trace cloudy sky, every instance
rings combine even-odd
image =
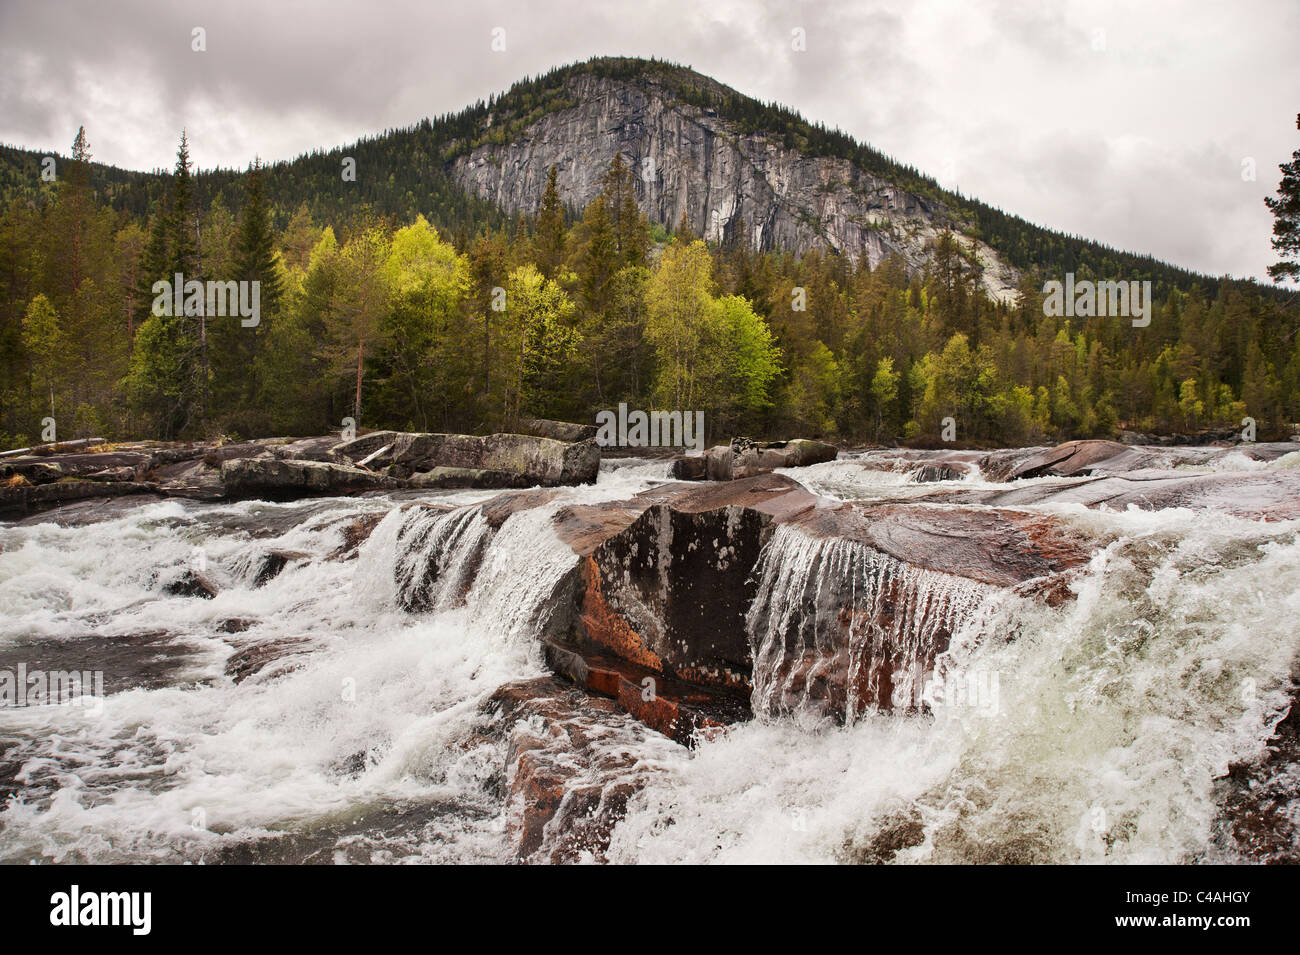
[[[596,54],[654,56],[688,64],[750,95],[791,105],[810,118],[834,125],[961,190],[1039,223],[1211,273],[1264,277],[1272,220],[1261,199],[1276,188],[1279,164],[1300,146],[1300,4],[1293,0],[1134,3],[1099,0],[802,0],[493,0],[413,2],[78,2],[6,0],[0,8],[0,142],[66,152],[79,124],[85,124],[96,160],[140,170],[170,165],[180,129],[186,127],[199,166],[244,166],[254,155],[280,160],[461,107],[531,74]],[[505,29],[505,51],[491,50],[493,28]],[[206,51],[191,49],[196,26],[206,31]],[[804,30],[806,50],[794,50],[794,29]]]

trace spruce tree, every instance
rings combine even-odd
[[[282,292],[276,259],[274,239],[269,210],[264,197],[265,167],[256,159],[250,166],[245,179],[245,200],[235,241],[234,258],[235,280],[260,281],[260,302],[263,312],[274,312],[280,301]]]
[[[1281,258],[1279,262],[1268,267],[1268,273],[1276,283],[1288,279],[1300,282],[1300,148],[1294,152],[1290,163],[1281,164],[1279,168],[1283,175],[1278,187],[1277,197],[1268,197],[1264,200],[1275,218],[1272,245]],[[1300,115],[1297,115],[1297,128],[1300,128]]]
[[[547,184],[538,213],[536,249],[538,266],[545,278],[552,278],[564,262],[567,238],[564,211],[557,187],[557,167],[553,164],[549,170]]]
[[[178,149],[172,184],[168,226],[170,263],[170,272],[183,274],[185,281],[200,279],[195,212],[193,206],[193,183],[187,137],[183,129]]]

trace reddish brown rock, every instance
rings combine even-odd
[[[342,561],[355,558],[360,547],[386,515],[380,511],[351,519],[344,519],[342,530],[342,543],[325,558],[328,560]]]
[[[617,709],[614,701],[596,697],[549,677],[505,685],[495,692],[485,707],[494,725],[493,731],[505,737],[506,751],[502,788],[506,804],[507,831],[517,859],[531,863],[604,862],[612,829],[626,814],[627,803],[658,771],[655,766],[681,752],[680,746]]]
[[[274,664],[273,674],[279,675],[297,668],[302,663],[298,658],[311,650],[312,642],[308,637],[281,637],[242,644],[227,660],[223,671],[237,684],[265,671]]]
[[[1088,561],[1094,543],[1050,516],[1000,509],[837,503],[820,499],[785,476],[771,474],[730,482],[661,485],[630,500],[565,509],[557,515],[557,531],[581,558],[571,633],[578,646],[590,646],[664,678],[713,689],[754,687],[771,711],[810,704],[839,719],[870,706],[891,706],[898,675],[929,668],[959,626],[989,593],[1007,588],[1054,603],[1069,597],[1065,576]],[[655,725],[667,726],[670,715],[641,706]],[[622,684],[617,699],[636,702]]]
[[[590,692],[613,698],[623,710],[650,727],[684,745],[693,745],[698,731],[721,727],[750,717],[747,689],[706,686],[666,676],[654,669],[637,665],[588,645],[547,641],[544,646],[547,663],[554,672]]]

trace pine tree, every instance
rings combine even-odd
[[[174,276],[168,272],[172,260],[168,240],[168,226],[169,218],[165,197],[157,202],[150,220],[148,238],[143,248],[137,273],[135,323],[132,329],[132,339],[134,339],[134,328],[144,323],[152,313],[153,303],[156,297],[152,286],[160,280],[173,281]]]
[[[263,311],[273,313],[277,310],[282,294],[281,284],[269,211],[264,195],[264,183],[265,169],[259,160],[255,160],[250,166],[245,179],[245,202],[240,216],[234,249],[234,278],[240,281],[260,281],[260,303]]]
[[[631,170],[623,161],[621,154],[616,153],[609,168],[602,179],[602,196],[611,227],[615,253],[620,261],[620,266],[634,266],[643,264],[649,245],[647,218],[642,214],[636,199],[635,178]]]
[[[549,170],[547,184],[538,212],[536,250],[538,266],[544,277],[550,279],[558,272],[565,259],[567,239],[564,211],[557,187],[557,167],[553,164]]]
[[[1300,282],[1300,150],[1296,150],[1290,163],[1281,164],[1279,168],[1283,175],[1278,187],[1277,197],[1268,197],[1264,200],[1275,218],[1272,245],[1281,258],[1279,262],[1268,267],[1268,273],[1276,283],[1288,279]],[[1297,115],[1297,128],[1300,128],[1300,115]]]
[[[171,273],[181,273],[186,281],[200,279],[197,237],[197,219],[193,206],[193,181],[186,133],[182,131],[172,183],[171,198],[168,214],[169,256]]]

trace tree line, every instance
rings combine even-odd
[[[1294,303],[1250,281],[1159,282],[1149,328],[1110,317],[1069,318],[1044,315],[1042,282],[1060,275],[1027,265],[1015,300],[998,303],[985,294],[971,235],[947,231],[936,238],[929,265],[915,273],[896,257],[871,266],[830,253],[758,252],[741,239],[706,245],[682,222],[672,234],[647,222],[637,203],[635,176],[617,155],[585,210],[565,208],[552,176],[534,213],[447,231],[421,215],[383,214],[366,205],[324,219],[304,200],[286,214],[267,194],[268,170],[255,161],[238,179],[239,193],[199,192],[183,134],[172,173],[141,215],[120,207],[93,181],[90,148],[82,129],[58,178],[35,198],[13,196],[0,214],[0,443],[12,446],[36,441],[45,417],[56,418],[59,437],[176,438],[323,433],[350,417],[360,426],[481,433],[508,428],[522,416],[591,421],[596,411],[618,406],[704,412],[711,441],[737,434],[818,436],[848,441],[930,440],[954,417],[960,439],[999,445],[1115,435],[1119,428],[1166,432],[1235,426],[1249,414],[1266,434],[1300,418],[1300,347]],[[155,314],[153,283],[179,273],[187,279],[260,282],[261,314],[254,328],[229,317]],[[1074,264],[1078,280],[1138,277],[1096,272],[1085,261]]]

